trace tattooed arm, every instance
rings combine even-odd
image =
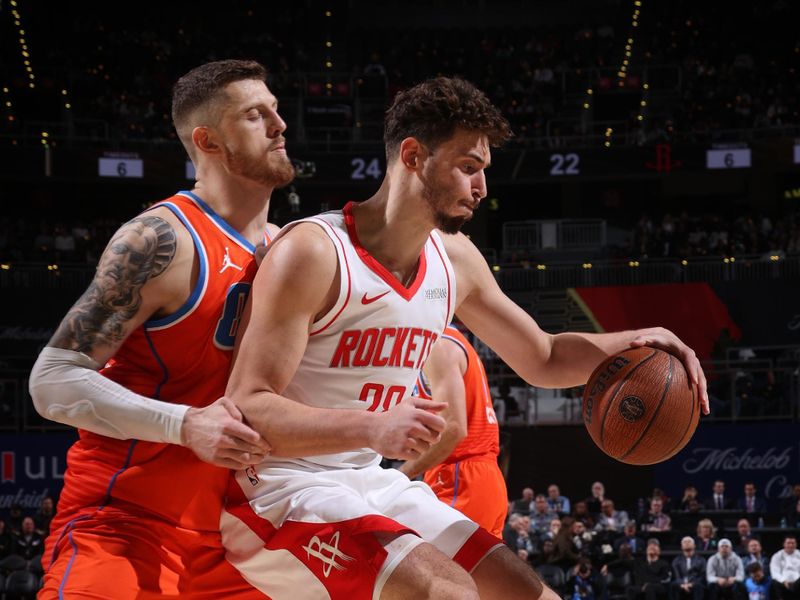
[[[159,309],[168,291],[168,286],[155,279],[166,271],[176,257],[178,243],[175,228],[162,217],[146,215],[138,217],[122,226],[112,238],[100,259],[94,279],[86,291],[64,318],[48,345],[81,352],[102,363],[112,356],[132,330],[140,325]]]
[[[41,353],[31,374],[30,389],[37,410],[47,418],[114,438],[176,443],[190,447],[202,460],[234,469],[261,459],[268,446],[253,430],[243,424],[241,414],[229,400],[223,397],[203,410],[139,396],[96,372],[117,350],[132,331],[151,317],[173,313],[191,293],[195,256],[195,251],[188,232],[167,209],[157,209],[125,224],[115,234],[102,255],[94,278],[87,290],[65,316],[49,344]]]

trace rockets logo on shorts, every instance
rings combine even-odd
[[[340,533],[337,530],[331,537],[328,543],[322,542],[318,536],[313,536],[303,548],[306,552],[309,560],[313,557],[319,559],[324,564],[323,569],[323,574],[327,578],[333,568],[340,571],[347,568],[344,564],[340,564],[337,560],[343,561],[345,563],[353,561],[355,559],[345,554],[338,549],[338,545]]]

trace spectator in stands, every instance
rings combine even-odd
[[[695,540],[697,550],[701,552],[709,552],[717,550],[716,529],[713,523],[710,519],[702,519],[697,523]]]
[[[753,562],[745,567],[746,578],[744,584],[748,600],[770,600],[771,584],[771,578],[765,573],[761,564],[757,562]]]
[[[554,484],[550,484],[548,487],[547,503],[551,511],[555,512],[560,516],[570,514],[571,510],[570,500],[561,494],[558,485]]]
[[[9,516],[7,521],[8,529],[12,535],[20,535],[22,528],[22,524],[24,517],[22,506],[18,504],[13,504],[9,510]]]
[[[794,484],[790,495],[782,500],[781,505],[781,512],[788,515],[788,514],[796,512],[798,504],[800,501],[800,483]],[[800,248],[798,248],[797,252],[800,252]]]
[[[34,521],[37,533],[46,538],[49,534],[51,522],[55,513],[55,508],[53,498],[47,496],[42,499],[40,507],[36,514],[34,516]]]
[[[669,516],[663,512],[663,501],[658,497],[654,497],[650,503],[650,510],[646,516],[641,528],[643,532],[662,532],[671,530],[671,520]]]
[[[763,553],[761,544],[758,539],[751,539],[748,544],[748,550],[746,555],[742,557],[743,565],[746,570],[749,565],[756,563],[760,563],[764,572],[767,576],[771,576],[770,571],[770,561]]]
[[[549,530],[539,537],[538,541],[540,545],[546,540],[554,541],[558,534],[562,526],[562,520],[557,518],[551,521]]]
[[[744,571],[741,558],[733,552],[731,540],[724,538],[719,541],[718,552],[708,559],[706,573],[709,590],[709,600],[716,600],[720,598],[731,598],[735,600],[743,600],[744,586]]]
[[[705,500],[704,507],[708,510],[731,510],[734,506],[733,500],[725,495],[725,485],[724,481],[718,479],[713,484],[711,496]]]
[[[572,535],[573,547],[581,556],[587,556],[590,554],[590,550],[593,539],[593,532],[587,530],[583,522],[575,520],[572,525]]]
[[[605,498],[605,488],[603,482],[597,481],[591,485],[591,494],[585,501],[587,505],[588,509],[591,514],[596,514],[600,513],[602,506],[602,502]]]
[[[550,522],[559,516],[549,508],[546,497],[542,494],[535,495],[534,504],[530,516],[530,533],[538,538],[548,531],[550,527]]]
[[[574,565],[580,557],[580,549],[576,547],[574,540],[573,525],[575,521],[569,517],[565,517],[562,521],[562,526],[553,542],[554,544],[553,556],[551,562],[564,569],[568,568]]]
[[[637,525],[636,521],[628,521],[624,527],[623,532],[623,536],[614,542],[614,548],[617,553],[623,544],[627,544],[629,547],[632,554],[637,556],[643,554],[646,548],[645,542],[643,538],[637,536]]]
[[[634,564],[634,583],[628,590],[628,599],[632,600],[644,596],[644,600],[667,600],[668,586],[671,576],[669,563],[659,557],[661,550],[659,540],[652,538],[647,541],[645,557],[637,559]]]
[[[575,503],[572,515],[573,519],[582,521],[587,529],[593,529],[594,525],[594,519],[593,515],[590,511],[587,503],[583,501],[579,501]]]
[[[603,586],[593,568],[590,560],[584,557],[579,560],[574,570],[567,583],[568,596],[569,600],[599,600],[602,596]]]
[[[737,535],[733,538],[735,552],[741,556],[745,556],[748,552],[748,547],[750,540],[754,539],[750,523],[746,518],[741,518],[737,523]]]
[[[63,224],[57,224],[54,230],[54,239],[55,259],[60,262],[71,262],[75,261],[76,240]]]
[[[703,600],[705,592],[706,574],[706,560],[702,557],[696,555],[694,538],[686,536],[681,539],[681,554],[672,561],[672,569],[671,596],[673,600],[682,600],[688,598],[692,600]]]
[[[602,503],[601,512],[597,518],[594,531],[608,533],[614,535],[621,533],[629,519],[628,515],[626,511],[619,511],[615,510],[615,503],[610,499],[605,499]]]
[[[785,517],[788,527],[793,528],[800,528],[800,498],[794,504],[793,510],[785,512]]]
[[[685,511],[689,511],[691,502],[693,501],[697,502],[698,498],[698,492],[695,486],[690,484],[685,487],[683,495],[680,503],[679,510]]]
[[[751,482],[747,482],[744,486],[744,496],[737,501],[737,509],[745,512],[749,514],[762,514],[766,512],[766,501],[764,498],[756,496],[756,488],[755,484]]]
[[[21,533],[15,537],[14,541],[13,554],[17,554],[28,560],[30,560],[44,552],[44,538],[35,531],[35,524],[32,517],[24,517],[22,525]]]
[[[512,551],[517,552],[524,549],[529,554],[534,551],[534,543],[528,531],[528,518],[517,513],[512,513],[509,518],[503,532],[503,539],[506,544]]]
[[[660,488],[655,487],[652,492],[649,500],[652,501],[652,499],[660,499],[662,502],[662,508],[663,512],[669,514],[672,510],[672,503],[671,498],[667,495],[665,491]]]
[[[0,519],[0,560],[13,552],[14,540],[4,520]]]
[[[610,572],[616,577],[623,577],[625,573],[630,574],[632,580],[635,561],[630,546],[626,543],[620,544],[616,558],[603,565],[601,569],[601,574],[605,576]]]
[[[553,540],[546,539],[542,543],[539,552],[533,555],[531,562],[535,568],[544,564],[550,564],[553,562],[555,546]]]
[[[517,499],[512,503],[511,512],[513,513],[517,513],[522,515],[530,513],[534,497],[534,491],[532,487],[527,487],[522,490],[522,497]]]
[[[776,600],[793,600],[800,597],[800,554],[797,550],[797,543],[794,535],[787,535],[784,539],[782,550],[775,553],[770,560],[770,573],[775,584]]]

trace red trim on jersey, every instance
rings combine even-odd
[[[403,286],[401,282],[370,254],[361,244],[357,234],[352,208],[356,203],[348,202],[343,209],[343,213],[347,230],[351,241],[358,255],[367,267],[382,279],[395,291],[407,301],[411,300],[421,286],[426,274],[427,264],[424,247],[420,254],[416,277],[409,287]]]
[[[343,311],[349,302],[351,291],[351,276],[347,259],[347,255],[344,246],[343,242],[336,232],[334,228],[324,221],[313,220],[312,222],[326,225],[336,238],[342,249],[342,255],[344,258],[347,275],[347,292],[345,300],[340,309],[326,325],[320,329],[310,333],[309,336],[317,335],[331,326]]]
[[[432,234],[430,239],[439,256],[443,266],[446,276],[448,288],[447,301],[447,316],[449,321],[451,314],[450,308],[451,290],[452,288],[450,280],[450,275],[447,263],[444,258],[442,252],[439,248]]]
[[[452,559],[468,572],[471,572],[483,558],[489,554],[495,547],[503,545],[497,538],[480,526],[467,540]]]

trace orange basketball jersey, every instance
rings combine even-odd
[[[197,283],[185,304],[172,315],[148,321],[131,334],[100,373],[143,396],[200,407],[210,404],[224,394],[238,325],[256,270],[253,246],[218,215],[200,198],[190,192],[180,193],[151,207],[165,207],[177,216],[191,234],[199,264]],[[68,452],[65,480],[52,530],[48,553],[78,520],[83,528],[89,519],[107,519],[117,515],[149,516],[193,531],[217,532],[229,471],[200,461],[190,450],[176,445],[130,440],[118,440],[81,430],[79,439]]]
[[[464,352],[467,358],[467,369],[464,375],[468,431],[466,436],[456,447],[443,464],[451,464],[468,459],[479,457],[489,457],[495,460],[499,454],[499,428],[488,388],[487,380],[482,362],[473,347],[460,331],[450,324],[445,330],[439,343],[446,343],[445,339],[457,344]],[[431,398],[431,391],[423,372],[419,374],[417,392],[420,397]]]

